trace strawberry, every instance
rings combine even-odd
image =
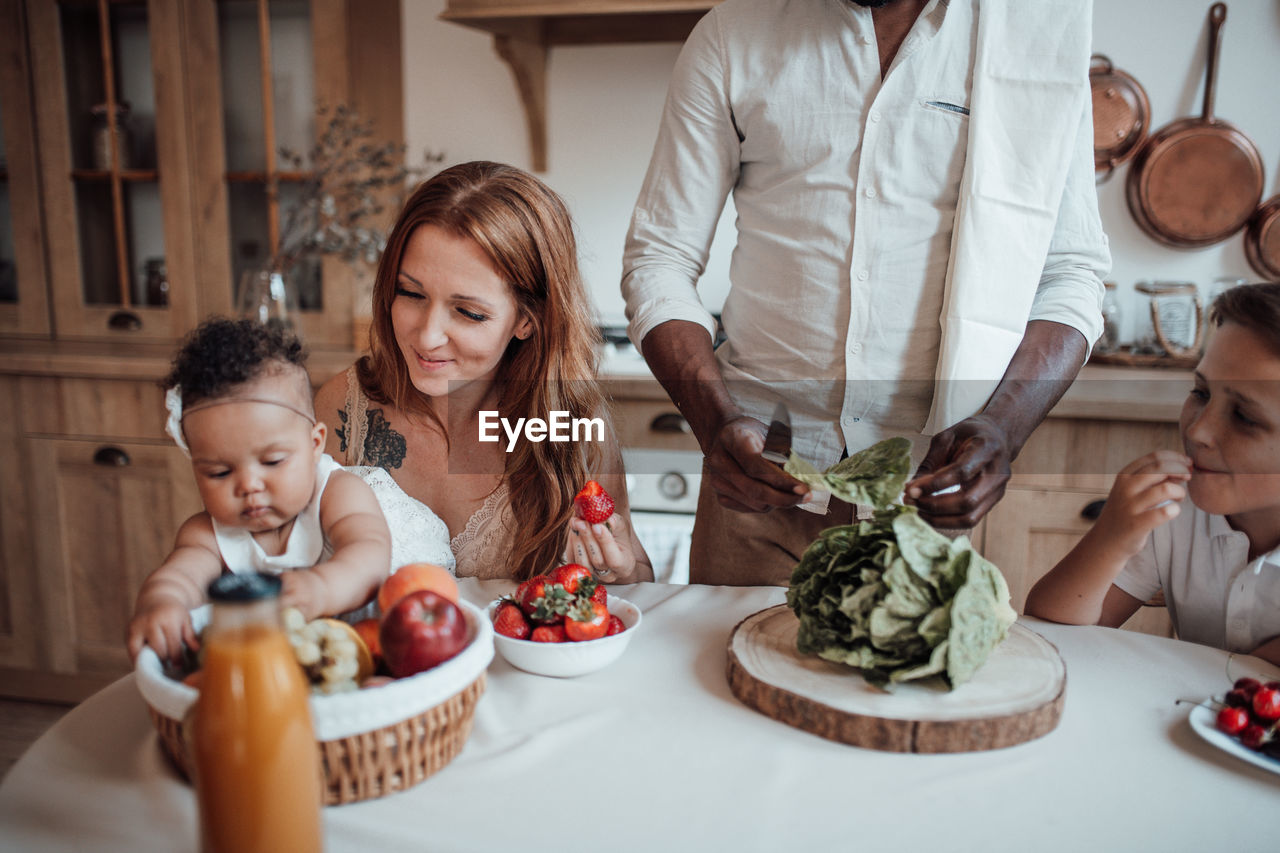
[[[607,521],[613,513],[614,507],[614,501],[597,481],[589,480],[574,498],[577,516],[590,524],[598,524]]]
[[[533,622],[542,624],[555,623],[561,622],[565,614],[575,599],[565,591],[564,587],[558,584],[547,584],[543,589],[542,595],[533,600],[533,607],[528,615]]]
[[[550,581],[549,575],[541,574],[532,577],[520,584],[513,595],[515,601],[521,608],[526,616],[530,616],[535,608],[537,599],[543,597],[546,588]]]
[[[566,641],[566,631],[563,625],[541,625],[534,628],[529,639],[535,642],[560,643]]]
[[[494,632],[518,639],[528,639],[532,629],[522,610],[514,601],[504,600],[495,611],[494,622]]]
[[[574,563],[569,563],[553,569],[549,576],[552,583],[556,583],[562,585],[566,592],[572,595],[578,592],[580,584],[585,580],[592,578],[591,571],[582,565]]]
[[[621,633],[626,630],[626,626],[618,616],[611,614],[608,621],[605,636],[612,636]]]
[[[575,642],[593,640],[605,636],[609,615],[605,606],[587,599],[578,599],[565,616],[564,631],[568,639]]]
[[[587,578],[582,579],[577,588],[576,595],[580,598],[589,598],[590,600],[607,606],[607,588],[592,576]]]

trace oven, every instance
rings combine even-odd
[[[623,448],[622,454],[627,473],[626,477],[632,520],[636,534],[649,556],[654,569],[656,581],[666,583],[687,583],[689,579],[689,549],[700,484],[702,455],[695,451],[677,451],[642,448]]]

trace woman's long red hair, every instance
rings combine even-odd
[[[503,418],[549,418],[552,411],[564,411],[574,418],[608,418],[596,378],[596,346],[599,340],[580,273],[571,217],[561,198],[539,180],[521,170],[497,163],[479,161],[455,165],[426,180],[407,200],[391,232],[374,278],[370,354],[359,361],[357,375],[368,398],[433,422],[447,438],[447,432],[411,382],[392,328],[391,312],[400,264],[407,242],[418,227],[429,224],[475,241],[510,287],[521,312],[533,323],[530,338],[509,343],[497,371],[498,411]],[[504,475],[516,524],[507,568],[510,575],[521,579],[552,569],[559,562],[577,488],[595,475],[605,457],[597,441],[520,441],[506,457]]]

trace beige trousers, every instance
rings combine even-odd
[[[825,516],[795,508],[775,509],[767,513],[740,513],[720,506],[704,467],[690,552],[690,582],[717,585],[788,585],[792,573],[805,549],[828,527],[852,523],[855,506],[832,497]]]

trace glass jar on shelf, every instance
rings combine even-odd
[[[132,141],[128,123],[130,108],[129,102],[119,102],[115,104],[114,114],[107,103],[94,105],[90,110],[93,119],[92,132],[92,167],[97,170],[108,171],[113,167],[112,149],[114,136],[118,170],[122,171],[130,169],[132,165]]]
[[[1135,336],[1135,352],[1180,357],[1194,356],[1199,353],[1204,334],[1203,307],[1195,284],[1191,282],[1164,281],[1144,282],[1135,284],[1135,291],[1146,297],[1145,304],[1138,314],[1138,330]]]
[[[1117,352],[1120,348],[1122,313],[1117,294],[1117,285],[1113,282],[1107,280],[1104,284],[1105,291],[1102,305],[1103,331],[1101,336],[1094,347],[1095,351],[1103,354]]]
[[[1247,279],[1233,276],[1223,276],[1214,279],[1209,290],[1207,300],[1207,305],[1211,305],[1216,298],[1228,290],[1248,283]]]
[[[164,257],[153,257],[146,260],[143,271],[144,295],[145,305],[152,307],[163,307],[168,305],[169,299],[169,285]]]

